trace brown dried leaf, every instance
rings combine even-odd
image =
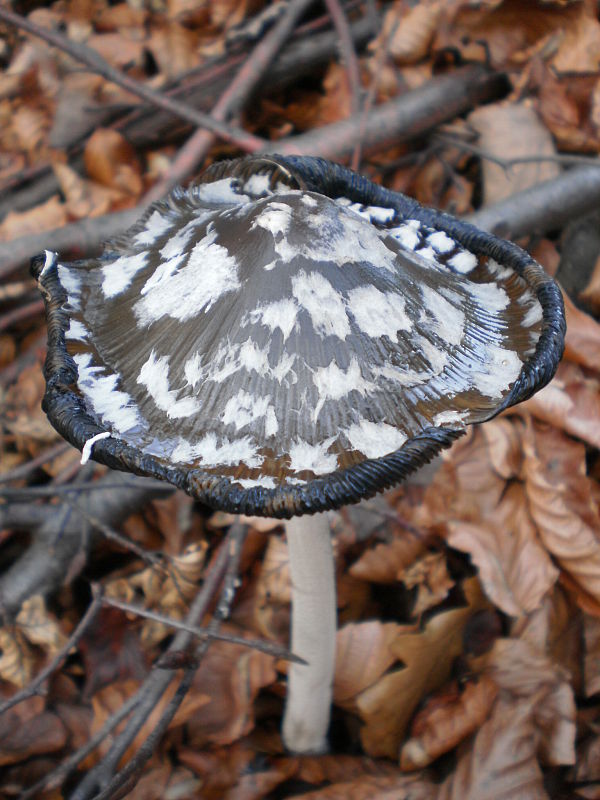
[[[403,745],[400,754],[400,765],[403,770],[410,771],[423,768],[440,756],[453,748],[482,725],[489,714],[498,693],[498,686],[489,676],[481,675],[479,679],[468,683],[460,693],[456,687],[453,693],[434,696],[417,715],[413,721],[411,730],[412,738]]]
[[[600,515],[591,491],[591,483],[586,474],[585,447],[555,429],[547,428],[543,430],[531,424],[524,437],[523,444],[525,456],[524,474],[530,512],[545,546],[562,567],[576,580],[578,584],[596,600],[600,600]]]
[[[84,160],[86,171],[89,177],[98,183],[106,187],[135,196],[139,195],[143,188],[141,173],[141,167],[135,151],[129,142],[117,131],[105,128],[98,128],[87,141],[84,152]]]
[[[600,371],[600,324],[589,315],[575,306],[567,294],[563,293],[566,313],[567,329],[565,341],[565,356],[572,361],[583,366]],[[600,270],[598,270],[598,279],[600,282]]]
[[[282,538],[270,536],[255,589],[254,625],[260,633],[271,639],[278,639],[281,635],[286,636],[289,629],[289,605],[291,601],[291,588],[289,570],[289,560],[287,544]]]
[[[551,135],[541,121],[533,108],[527,103],[509,103],[503,102],[479,107],[469,115],[468,121],[479,134],[479,146],[489,155],[510,161],[515,158],[534,155],[555,155],[555,148]],[[498,202],[515,193],[557,176],[560,171],[559,165],[550,161],[542,161],[531,163],[516,163],[508,170],[488,159],[483,159],[484,203],[489,204]]]
[[[437,800],[437,786],[417,776],[367,776],[346,782],[336,783],[315,791],[302,794],[303,800],[375,800]]]
[[[378,544],[373,548],[365,551],[357,561],[349,568],[349,572],[352,577],[362,580],[376,583],[389,584],[396,582],[399,576],[404,569],[415,561],[415,559],[426,550],[424,540],[408,532],[402,532],[389,543]]]
[[[439,613],[430,619],[421,633],[399,631],[389,646],[394,656],[405,665],[403,669],[387,674],[357,697],[355,702],[357,710],[364,723],[361,733],[363,748],[369,755],[396,758],[399,746],[414,710],[425,695],[439,688],[449,677],[454,658],[462,652],[464,627],[471,614],[485,604],[476,578],[462,584],[469,606]]]
[[[202,747],[208,744],[222,745],[231,743],[250,732],[254,725],[253,702],[260,689],[275,682],[274,658],[256,650],[223,642],[213,642],[202,662],[194,680],[193,691],[207,695],[209,699],[201,714],[188,721],[188,740],[191,746]],[[239,629],[224,625],[221,632],[240,634]]]
[[[580,292],[579,299],[583,302],[597,314],[600,313],[600,258],[598,258],[588,284],[584,290]],[[600,80],[598,86],[598,105],[599,109],[598,113],[600,117]],[[599,359],[597,354],[599,350],[596,350],[596,354],[595,363],[597,368]],[[600,128],[600,119],[596,127]]]
[[[59,751],[64,747],[67,741],[67,730],[58,716],[44,709],[44,700],[40,697],[31,697],[6,712],[0,718],[0,766],[14,764],[29,758]]]
[[[23,604],[16,619],[16,623],[29,641],[45,650],[51,657],[66,644],[67,638],[59,626],[56,620],[47,610],[44,598],[40,595],[36,595],[27,599]]]
[[[489,720],[483,724],[476,736],[472,745],[460,759],[456,769],[441,786],[436,800],[550,800],[543,787],[543,778],[536,756],[536,735],[532,712],[538,698],[534,696],[516,703],[502,699],[496,704]]]
[[[370,49],[376,53],[383,47],[388,49],[390,54],[398,64],[409,64],[417,62],[428,54],[431,43],[438,27],[440,18],[444,10],[444,4],[438,0],[427,0],[414,6],[402,3],[396,3],[386,14],[384,18],[381,33],[370,45]]]
[[[122,192],[109,189],[97,183],[81,178],[76,171],[67,165],[58,163],[53,166],[55,174],[65,198],[68,214],[77,219],[100,216],[108,212],[116,202],[122,199]]]
[[[541,601],[557,580],[558,572],[539,540],[536,529],[528,514],[525,495],[520,485],[512,484],[498,506],[492,510],[478,523],[452,521],[448,523],[448,543],[453,547],[469,554],[479,573],[484,590],[489,599],[506,614],[516,616],[530,612],[539,607]]]
[[[579,366],[568,361],[562,361],[559,365],[556,375],[551,383],[527,401],[517,406],[515,412],[521,414],[531,413],[540,420],[547,422],[573,436],[582,439],[595,447],[600,448],[600,380],[586,376]]]
[[[421,557],[413,564],[405,569],[398,577],[409,590],[417,587],[417,593],[412,610],[412,614],[418,617],[427,610],[439,604],[447,597],[448,593],[455,583],[448,574],[445,552],[432,552]]]
[[[600,692],[600,619],[586,615],[584,617],[584,641],[585,645],[584,662],[584,681],[586,698]]]
[[[582,11],[563,32],[558,50],[552,61],[552,65],[557,72],[574,73],[580,72],[584,73],[597,72],[600,65],[600,24],[596,16],[585,8],[586,4],[584,2],[581,6]]]
[[[66,206],[60,200],[58,195],[52,195],[45,203],[23,212],[9,212],[0,225],[0,241],[8,241],[12,239],[61,227],[66,224],[68,217]]]
[[[336,663],[333,690],[334,702],[340,705],[347,704],[363,690],[375,683],[397,659],[390,649],[391,642],[403,631],[415,632],[414,626],[401,626],[394,623],[381,623],[377,621],[347,624],[337,632],[336,643]]]
[[[23,635],[18,628],[10,629],[3,627],[0,631],[0,679],[12,684],[20,689],[24,688],[30,681],[34,670],[35,660],[31,648]]]

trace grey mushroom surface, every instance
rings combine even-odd
[[[552,377],[563,349],[564,317],[559,289],[537,264],[519,248],[372,183],[350,171],[318,158],[252,157],[213,165],[193,187],[152,206],[129,233],[106,246],[101,257],[64,264],[48,252],[32,267],[46,300],[49,331],[45,408],[54,426],[78,448],[93,440],[93,457],[111,466],[166,479],[210,505],[234,511],[282,518],[340,507],[396,483],[458,437],[469,424],[482,422],[533,393]]]

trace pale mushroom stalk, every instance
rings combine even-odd
[[[288,545],[292,595],[291,651],[305,660],[307,664],[290,664],[288,675],[288,692],[282,732],[286,749],[298,753],[323,753],[328,749],[327,732],[329,724],[335,657],[336,605],[335,572],[329,522],[325,512],[311,516],[296,517],[286,521],[285,528]]]

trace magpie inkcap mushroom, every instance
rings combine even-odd
[[[297,518],[350,504],[397,483],[464,432],[467,425],[483,422],[533,394],[552,378],[562,353],[565,328],[561,291],[536,262],[518,247],[382,187],[340,166],[318,158],[256,156],[212,165],[194,186],[152,206],[127,234],[107,244],[101,257],[64,264],[48,251],[31,263],[45,299],[49,331],[44,408],[56,430],[89,456],[111,467],[167,480],[215,509],[289,519],[308,550],[309,528],[329,540],[324,516],[307,522]],[[304,702],[286,717],[285,738],[292,750],[319,750],[325,747],[325,731],[298,732],[306,712]],[[314,649],[326,652],[329,674],[318,679],[330,691],[333,642],[326,648],[321,638]],[[329,543],[322,554],[327,580],[333,580]]]

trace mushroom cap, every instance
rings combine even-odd
[[[95,436],[92,457],[110,467],[166,479],[214,508],[279,518],[337,508],[395,484],[452,442],[470,424],[483,422],[534,393],[551,379],[562,354],[565,326],[561,292],[535,261],[518,247],[377,185],[344,168],[318,158],[261,156],[214,164],[194,186],[152,206],[126,235],[107,244],[101,257],[62,264],[49,252],[31,265],[45,298],[49,330],[44,409],[59,432],[80,449]]]

